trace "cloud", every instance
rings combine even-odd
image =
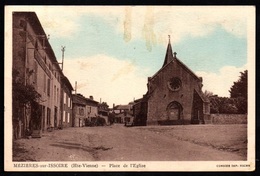
[[[185,10],[181,8],[177,10],[170,14],[161,14],[159,18],[162,20],[167,17],[164,16],[169,15],[168,19],[173,21],[166,27],[162,26],[163,31],[167,31],[167,27],[169,30],[168,31],[174,38],[173,42],[178,42],[183,38],[188,35],[195,37],[205,36],[209,34],[214,31],[217,26],[222,26],[226,30],[237,37],[239,32],[239,37],[246,36],[246,25],[245,21],[246,17],[242,14],[237,12],[241,9],[230,8],[230,9],[220,7],[220,8],[214,7],[216,8],[210,8],[204,7],[196,8],[188,8]],[[238,27],[234,22],[242,24]]]
[[[172,43],[176,43],[178,42],[188,35],[195,37],[208,35],[213,31],[216,26],[222,26],[227,31],[238,37],[245,37],[247,32],[246,28],[249,11],[252,7],[224,6],[198,6],[194,7],[188,6],[110,6],[15,6],[16,9],[27,11],[35,11],[37,14],[43,26],[45,31],[53,37],[68,37],[79,31],[81,25],[80,18],[84,15],[93,15],[101,17],[106,21],[108,25],[114,27],[116,31],[124,34],[125,33],[133,39],[142,39],[147,40],[148,48],[149,48],[151,44],[161,43],[165,43],[168,34],[171,35]],[[126,26],[126,21],[131,21],[131,23],[127,23],[127,29]],[[152,38],[146,38],[151,34],[152,34]]]
[[[35,12],[40,21],[41,24],[47,36],[49,33],[51,38],[66,37],[66,38],[72,36],[72,34],[76,33],[80,27],[79,17],[85,13],[80,13],[74,8],[76,7],[68,6],[13,6],[11,11],[20,11],[31,12]]]
[[[132,39],[144,39],[148,44],[147,48],[149,51],[151,44],[164,43],[167,41],[167,34],[171,35],[172,43],[177,43],[181,41],[186,36],[198,37],[205,36],[213,32],[216,27],[220,26],[228,32],[231,33],[237,37],[246,37],[247,31],[247,18],[249,18],[248,13],[251,9],[246,7],[226,7],[222,6],[216,7],[201,7],[167,6],[135,6],[131,8],[132,25],[125,29],[123,25],[124,20],[129,20],[124,18],[124,11],[118,11],[118,13],[122,13],[121,16],[116,13],[112,15],[120,16],[118,19],[119,21],[116,26],[116,30],[120,31],[122,34],[126,29],[127,32],[131,31],[131,35]],[[104,14],[104,20],[106,17]]]
[[[213,92],[213,94],[217,94],[219,96],[226,97],[230,97],[230,95],[229,91],[231,87],[235,81],[238,81],[240,74],[240,72],[242,72],[247,69],[247,65],[243,65],[245,66],[239,68],[232,66],[226,66],[222,67],[219,71],[219,73],[215,73],[199,71],[196,72],[197,75],[202,77],[203,79],[203,91],[207,90],[208,91]]]
[[[65,59],[64,68],[64,73],[69,79],[72,85],[75,85],[75,81],[77,81],[77,93],[82,93],[85,97],[94,96],[95,101],[100,101],[100,97],[103,101],[108,103],[111,108],[113,103],[118,104],[127,104],[135,98],[141,98],[146,92],[146,86],[147,80],[146,76],[139,75],[143,71],[132,63],[131,62],[122,60],[104,55],[96,55],[91,57],[81,58]]]

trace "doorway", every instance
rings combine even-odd
[[[45,106],[43,106],[42,109],[42,131],[46,130],[45,129]]]
[[[181,118],[181,114],[183,110],[183,109],[180,103],[176,101],[174,101],[170,103],[167,107],[168,120],[180,120]]]
[[[57,128],[57,107],[55,105],[54,112],[54,128]]]

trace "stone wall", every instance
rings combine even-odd
[[[207,117],[203,117],[206,119],[204,119],[206,124],[247,124],[247,114],[211,114],[211,115]]]

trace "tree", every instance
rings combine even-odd
[[[234,82],[233,86],[231,87],[229,91],[230,93],[230,97],[233,98],[243,97],[243,98],[247,99],[248,91],[247,93],[248,81],[248,72],[246,69],[244,72],[240,72],[240,77],[238,81]]]
[[[235,99],[231,98],[224,97],[212,96],[210,98],[211,105],[210,103],[210,113],[214,113],[227,114],[237,114],[238,112],[238,108],[237,108],[235,103]]]
[[[25,104],[33,102],[37,102],[40,100],[41,96],[35,89],[33,85],[26,85],[21,81],[19,79],[19,73],[18,71],[14,69],[13,72],[12,92],[13,96],[13,100],[18,102],[21,104]]]
[[[240,76],[238,81],[234,82],[232,86],[229,91],[230,93],[230,98],[226,97],[219,97],[216,95],[213,96],[210,92],[206,91],[205,90],[204,95],[209,97],[210,101],[210,113],[230,114],[243,114],[247,113],[247,96],[248,98],[247,91],[247,84],[248,86],[247,77],[247,70],[243,71],[245,72],[240,72]]]
[[[205,90],[203,94],[205,95],[203,96],[207,96],[205,97],[209,98],[212,96],[213,96],[213,92],[206,90]]]
[[[229,91],[230,93],[230,97],[236,99],[235,103],[238,110],[238,113],[247,113],[247,107],[248,89],[248,72],[246,69],[244,72],[240,72],[240,77],[238,81],[234,82],[233,86],[231,87]]]
[[[12,78],[13,78],[12,83],[12,99],[13,113],[12,118],[13,122],[13,126],[15,134],[16,134],[17,130],[17,126],[20,119],[21,120],[25,118],[23,115],[24,109],[25,109],[29,106],[33,105],[38,104],[38,101],[40,101],[41,96],[35,89],[33,85],[26,84],[25,86],[24,82],[20,79],[19,74],[19,72],[15,69],[13,69]],[[30,119],[32,123],[39,123],[40,121],[39,117],[41,116],[39,115],[33,115],[31,119]],[[38,112],[38,108],[36,109],[34,105],[32,109],[33,110]]]

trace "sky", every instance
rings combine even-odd
[[[147,92],[147,78],[153,75],[162,67],[170,34],[170,39],[173,51],[177,53],[177,57],[194,72],[199,76],[203,77],[203,91],[207,90],[221,96],[230,97],[229,91],[234,81],[238,81],[240,73],[248,68],[248,35],[250,28],[248,27],[249,19],[252,7],[240,6],[207,6],[112,6],[54,6],[31,6],[29,7],[24,7],[23,11],[35,11],[38,17],[46,34],[51,36],[49,41],[58,60],[61,61],[61,46],[66,46],[64,56],[64,73],[68,78],[74,87],[77,80],[77,93],[81,93],[86,97],[93,96],[96,101],[107,102],[110,107],[114,104],[127,104],[135,99],[141,98]]]

